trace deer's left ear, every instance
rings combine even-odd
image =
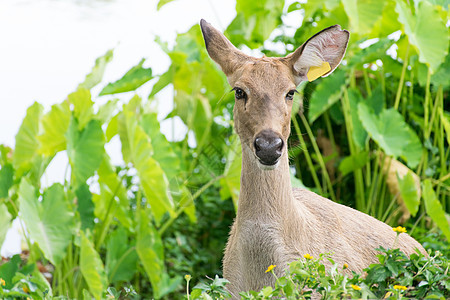
[[[324,77],[330,74],[340,63],[345,53],[349,38],[349,32],[346,30],[341,30],[340,25],[334,25],[323,30],[313,36],[309,39],[301,46],[297,50],[285,57],[286,61],[290,65],[297,85],[301,82],[307,80],[312,81],[321,76]]]

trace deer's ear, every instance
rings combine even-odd
[[[206,48],[210,57],[220,66],[225,75],[229,76],[246,61],[249,57],[236,48],[221,32],[216,29],[210,24],[203,19],[200,22],[202,32],[205,42]]]
[[[345,53],[349,38],[349,32],[341,29],[339,25],[334,25],[323,30],[313,36],[295,51],[285,58],[291,67],[297,85],[302,81],[312,81],[321,76],[324,77],[332,73],[340,63]]]

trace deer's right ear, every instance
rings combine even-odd
[[[248,56],[243,53],[234,46],[221,32],[216,29],[210,24],[203,19],[200,22],[202,33],[205,41],[205,45],[209,55],[221,68],[225,75],[229,76],[247,60]]]

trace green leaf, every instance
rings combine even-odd
[[[358,169],[360,169],[366,165],[369,161],[369,154],[367,151],[363,151],[353,155],[351,155],[346,157],[340,162],[339,166],[339,170],[342,174],[342,176],[344,176]]]
[[[1,166],[0,173],[0,199],[8,197],[8,192],[12,185],[13,185],[13,181],[14,171],[12,165],[8,163],[8,164]]]
[[[70,118],[71,114],[69,104],[69,102],[65,101],[62,103],[53,105],[50,111],[42,117],[42,124],[43,132],[38,138],[40,144],[39,153],[43,154],[47,156],[52,156],[58,152],[66,149],[66,139],[65,134],[69,126]]]
[[[138,256],[135,247],[130,245],[128,241],[128,235],[127,231],[124,227],[120,227],[111,233],[106,246],[107,251],[106,258],[106,264],[105,268],[110,283],[113,283],[121,281],[130,281],[137,271],[137,264]]]
[[[113,83],[109,83],[105,88],[103,88],[99,95],[104,95],[120,93],[132,91],[136,89],[153,78],[152,75],[152,68],[143,68],[142,66],[146,59],[142,59],[138,64],[130,69],[122,78],[117,81]]]
[[[261,46],[277,26],[281,24],[281,16],[283,12],[284,1],[280,0],[262,0],[258,1],[246,0],[240,0],[236,2],[236,9],[237,15],[228,27],[226,31],[234,45],[246,44],[251,48],[255,48]]]
[[[119,100],[120,99],[112,99],[114,100],[110,100],[106,103],[101,106],[100,106],[95,118],[101,122],[103,124],[108,124],[112,119],[117,109],[117,104]]]
[[[91,229],[94,227],[94,205],[92,201],[92,195],[87,184],[83,183],[77,189],[75,193],[77,198],[77,209],[80,215],[81,223],[81,229],[84,230],[88,228]]]
[[[107,289],[108,283],[103,264],[99,254],[95,249],[92,243],[83,231],[81,231],[80,270],[89,288],[90,293],[94,296],[95,299],[102,299],[103,291]]]
[[[449,36],[445,21],[440,16],[434,5],[426,1],[419,1],[415,10],[415,14],[413,15],[409,6],[402,0],[396,0],[396,10],[399,15],[398,20],[404,25],[404,31],[409,38],[409,42],[417,48],[419,55],[419,61],[428,65],[432,73],[436,71],[441,63],[443,62],[448,52],[448,48]]]
[[[420,195],[418,190],[417,192],[416,184],[412,172],[408,170],[408,173],[402,178],[399,177],[397,172],[397,177],[399,185],[400,194],[405,204],[412,216],[415,216],[419,208],[420,200]]]
[[[163,275],[166,274],[164,262],[164,248],[158,232],[150,222],[145,211],[146,210],[141,210],[138,216],[137,238],[136,245],[136,250],[147,275],[149,278],[153,288],[155,298],[160,298],[163,281]]]
[[[104,153],[104,135],[99,121],[95,120],[91,120],[82,131],[78,131],[78,123],[77,119],[72,117],[66,137],[67,139],[67,151],[73,174],[76,180],[77,184],[85,183],[87,179],[93,175],[100,165],[102,161]]]
[[[401,157],[405,159],[410,167],[413,168],[417,166],[422,155],[422,145],[416,134],[404,120],[402,115],[399,112],[392,108],[387,110],[385,109],[377,116],[366,104],[362,102],[358,104],[358,115],[364,127],[374,141],[375,140],[388,156]]]
[[[360,94],[359,90],[350,88],[348,91],[348,96],[349,100],[350,108],[351,119],[353,127],[352,136],[355,143],[360,149],[364,149],[368,135],[362,124],[360,120],[359,120],[357,107],[359,102],[363,101],[362,95]]]
[[[113,50],[108,50],[104,55],[96,59],[95,64],[91,71],[85,78],[84,82],[79,85],[79,88],[84,88],[89,90],[96,85],[101,82],[106,66],[112,59],[113,57]]]
[[[160,76],[158,80],[154,85],[151,92],[148,97],[150,99],[160,91],[168,85],[172,83],[174,76],[175,72],[175,68],[173,64],[169,67],[168,71],[161,75]]]
[[[78,119],[78,129],[82,130],[89,121],[94,117],[93,106],[93,102],[91,99],[91,95],[90,91],[84,88],[78,88],[78,90],[68,95],[68,102],[73,105],[74,116]]]
[[[157,10],[158,12],[161,8],[163,6],[175,0],[160,0],[157,5]]]
[[[363,64],[372,63],[385,56],[387,50],[391,47],[394,42],[388,38],[384,38],[379,40],[379,41],[368,47],[360,50],[353,55],[349,57],[349,66],[355,66],[353,67],[363,68]]]
[[[39,201],[37,195],[35,187],[31,185],[27,178],[22,178],[19,189],[19,201],[21,217],[25,224],[30,234],[30,238],[37,242],[45,257],[53,264],[57,266],[66,254],[66,248],[72,240],[72,235],[74,231],[74,216],[68,205],[63,186],[60,184],[54,184],[44,192],[42,202]]]
[[[422,196],[424,200],[425,208],[427,213],[442,231],[448,240],[450,240],[450,227],[449,223],[446,218],[445,212],[435,193],[433,189],[432,184],[430,179],[426,179],[422,185]]]
[[[10,213],[9,214],[7,207],[2,203],[0,203],[0,249],[2,246],[7,232],[10,226],[10,221],[11,223],[12,217]]]
[[[344,6],[345,11],[349,18],[351,26],[351,32],[366,34],[371,32],[376,21],[381,17],[384,5],[384,0],[343,0],[342,2]]]
[[[161,167],[152,156],[153,152],[149,137],[142,128],[137,123],[136,118],[134,113],[124,109],[120,119],[119,129],[119,133],[122,143],[122,151],[124,154],[124,159],[132,162],[138,173],[144,193],[151,207],[156,222],[159,223],[166,212],[172,215],[174,214],[173,203],[168,192],[168,183],[165,175]]]
[[[342,94],[345,83],[345,72],[341,70],[337,70],[334,74],[327,78],[321,80],[313,94],[309,102],[309,113],[308,111],[309,122],[312,123],[331,106],[340,99]]]
[[[439,111],[440,119],[443,125],[446,135],[447,142],[450,146],[450,115],[444,113],[443,109],[440,107],[439,106]]]
[[[19,266],[21,262],[20,254],[16,254],[11,258],[9,262],[3,263],[0,267],[0,271],[1,277],[5,282],[5,286],[0,288],[4,288],[8,289],[12,288],[13,284],[13,279],[19,269]]]
[[[103,220],[107,217],[105,215],[108,210],[108,208],[111,204],[110,214],[119,220],[122,225],[131,230],[132,222],[130,216],[130,202],[127,196],[127,191],[120,178],[111,164],[108,157],[105,155],[101,164],[97,172],[99,177],[98,183],[99,182],[101,190],[101,199],[95,203],[95,214],[99,219]]]
[[[39,144],[37,137],[39,133],[40,125],[40,120],[42,116],[43,106],[36,102],[28,108],[27,111],[26,117],[25,117],[15,138],[15,149],[13,155],[13,165],[16,170],[24,168],[30,167],[33,159],[36,155]]]
[[[220,190],[220,194],[222,201],[231,197],[236,210],[238,202],[240,190],[240,184],[241,170],[242,158],[241,147],[239,139],[235,138],[228,150],[226,160],[226,164],[224,173],[224,177],[220,181],[221,188]]]
[[[293,188],[300,188],[308,190],[310,189],[306,187],[301,180],[296,177],[295,176],[291,171],[290,174],[290,178],[291,184]]]
[[[147,113],[142,116],[140,123],[143,129],[150,138],[151,140],[151,144],[153,149],[158,149],[153,154],[153,158],[158,162],[169,180],[179,174],[180,159],[175,153],[172,147],[172,144],[168,142],[166,138],[160,131],[160,124],[157,119],[157,113]]]

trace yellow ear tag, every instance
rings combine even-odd
[[[331,70],[330,64],[327,62],[323,61],[321,66],[311,66],[307,74],[307,77],[310,82],[325,74]]]

